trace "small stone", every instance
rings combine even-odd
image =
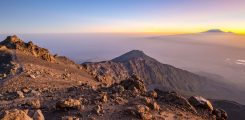
[[[150,91],[147,93],[148,97],[150,97],[156,99],[158,97],[157,92],[153,90],[154,91]]]
[[[141,113],[148,112],[149,112],[150,109],[146,106],[142,105],[137,105],[136,108],[137,112]]]
[[[116,97],[115,102],[115,103],[121,105],[119,104],[123,104],[124,101],[123,98],[119,97]]]
[[[137,118],[145,120],[149,120],[153,118],[151,117],[153,117],[149,111],[149,108],[147,106],[143,105],[136,105],[134,108],[130,107],[129,109],[125,109],[127,110],[125,111],[131,115],[135,116]]]
[[[71,116],[66,116],[62,117],[62,120],[79,120],[79,118]]]
[[[23,94],[24,93],[28,93],[30,90],[29,89],[25,87],[25,88],[22,89]]]
[[[152,120],[152,116],[153,118],[152,113],[151,115],[148,111],[147,113],[141,113],[140,115],[141,119],[146,120]]]
[[[96,120],[96,118],[94,117],[89,117],[88,120]]]
[[[3,74],[3,78],[7,77],[7,74]]]
[[[100,105],[98,105],[94,107],[93,110],[95,114],[99,115],[103,114],[103,107]]]
[[[34,75],[30,75],[28,76],[34,79],[37,77]]]
[[[24,92],[19,91],[15,92],[17,93],[17,97],[20,98],[24,98],[25,97],[23,93]]]
[[[151,109],[159,111],[160,107],[156,102],[152,102],[150,103],[149,104],[149,105]]]
[[[82,102],[80,103],[84,105],[89,104],[89,102],[86,98],[81,97],[81,98],[78,99]]]
[[[124,87],[120,85],[116,85],[118,86],[114,86],[112,89],[113,92],[116,93],[123,93],[121,92],[125,91]]]
[[[108,100],[108,98],[106,94],[104,94],[103,96],[102,94],[101,101],[102,103],[106,103]]]
[[[40,96],[41,94],[41,93],[35,90],[31,90],[31,92],[29,94],[32,96]]]

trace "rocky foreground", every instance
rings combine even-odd
[[[143,82],[143,81],[134,76],[126,80],[125,80],[118,84],[114,84],[109,87],[102,87],[95,89],[85,84],[64,89],[52,91],[48,90],[44,91],[35,91],[25,88],[15,93],[6,93],[2,99],[1,107],[3,120],[18,119],[16,118],[29,120],[30,119],[39,120],[48,119],[62,119],[66,120],[75,119],[140,119],[148,120],[155,119],[204,119],[227,119],[227,114],[222,110],[213,108],[212,104],[207,100],[198,96],[187,99],[174,92],[165,92],[158,90],[147,91]]]
[[[91,75],[87,70],[87,69],[76,64],[70,60],[68,58],[50,54],[47,49],[45,49],[33,44],[32,42],[26,43],[21,40],[16,36],[10,36],[0,44],[0,118],[3,120],[59,120],[75,120],[84,119],[93,120],[100,119],[125,120],[132,119],[155,120],[176,120],[180,119],[203,120],[225,120],[229,117],[224,110],[215,108],[210,101],[200,96],[183,97],[181,94],[173,91],[157,89],[149,89],[145,83],[144,79],[140,78],[137,74],[130,74],[122,80],[118,80],[109,84],[98,80],[95,75]]]

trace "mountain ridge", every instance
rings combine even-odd
[[[147,90],[147,82],[137,75],[137,71],[146,70],[142,68],[149,68],[152,66],[143,66],[148,61],[155,62],[156,60],[146,55],[141,51],[134,51],[122,57],[127,59],[118,58],[113,61],[104,61],[103,63],[109,64],[117,70],[118,75],[122,77],[115,82],[106,84],[102,81],[98,81],[98,77],[103,74],[105,68],[100,69],[97,73],[93,74],[87,72],[86,65],[82,67],[71,60],[65,57],[50,54],[47,49],[38,46],[31,43],[26,43],[22,41],[16,36],[12,36],[0,43],[0,66],[11,66],[5,68],[7,71],[0,71],[6,77],[0,78],[0,119],[6,119],[17,118],[25,120],[36,119],[38,118],[42,120],[47,119],[78,119],[82,118],[91,119],[175,119],[213,119],[227,119],[227,115],[225,111],[213,107],[209,100],[199,96],[184,97],[177,92],[171,91],[164,91],[157,89]],[[138,69],[133,70],[128,73],[123,72],[133,65],[138,65]],[[21,67],[21,71],[17,74],[9,73],[8,70],[15,70]],[[171,74],[171,69],[178,69],[168,65],[166,74]],[[49,54],[54,60],[49,59],[49,57],[41,57]],[[142,64],[137,64],[140,60]],[[184,74],[183,70],[179,69]]]
[[[107,84],[112,84],[126,78],[131,75],[135,74],[142,78],[145,82],[149,89],[159,88],[165,90],[173,90],[193,95],[194,94],[200,94],[210,98],[217,98],[224,99],[228,95],[236,93],[224,83],[217,82],[214,80],[192,73],[188,71],[177,68],[167,64],[163,64],[152,58],[146,55],[140,50],[133,50],[111,60],[112,61],[107,61],[92,63],[86,63],[82,64],[86,70],[96,77],[98,80]],[[238,98],[239,94],[235,94],[236,98],[231,100],[236,100],[241,99],[238,101],[243,101],[244,98]]]

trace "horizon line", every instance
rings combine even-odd
[[[205,31],[191,32],[160,32],[162,31],[156,32],[149,32],[151,31],[147,32],[35,32],[17,33],[19,32],[13,33],[15,32],[7,33],[0,33],[0,35],[7,35],[7,34],[12,35],[16,35],[20,34],[18,35],[25,34],[130,34],[134,35],[132,34],[149,35],[175,35],[192,34],[196,34],[208,32],[210,30],[219,30],[224,33],[230,33],[238,35],[245,35],[245,33],[239,33],[227,30],[225,31],[221,29],[209,29]]]

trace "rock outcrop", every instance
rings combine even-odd
[[[53,56],[50,54],[48,50],[37,46],[38,45],[35,45],[31,42],[26,43],[19,38],[15,35],[11,36],[8,36],[4,41],[0,42],[0,45],[5,46],[9,49],[19,50],[20,51],[25,52],[25,53],[34,55],[34,56],[42,59],[48,61],[53,61],[55,60]]]
[[[144,84],[144,81],[140,79],[140,78],[135,75],[133,75],[127,79],[120,82],[120,86],[121,85],[127,90],[133,90],[137,89],[138,90],[142,93],[146,92],[146,88]]]

